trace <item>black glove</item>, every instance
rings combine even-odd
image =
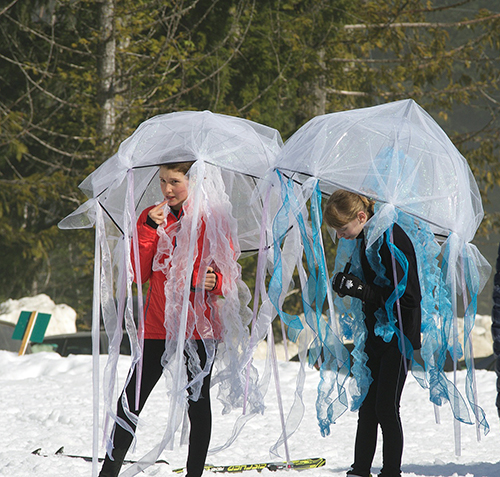
[[[348,273],[342,272],[338,272],[334,277],[332,283],[333,289],[340,297],[344,297],[346,295],[365,301],[366,290],[366,286],[359,278],[354,275]]]

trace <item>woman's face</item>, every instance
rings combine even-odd
[[[188,178],[181,172],[167,169],[163,167],[160,167],[159,175],[161,190],[170,208],[174,210],[179,210],[188,196]]]
[[[338,228],[335,228],[336,233],[338,238],[343,238],[348,240],[352,240],[356,239],[363,229],[368,219],[367,215],[363,210],[357,213],[357,217],[342,227]]]

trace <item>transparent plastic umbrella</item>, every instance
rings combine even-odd
[[[187,401],[184,353],[195,353],[186,343],[191,339],[187,325],[187,316],[190,305],[191,279],[196,250],[202,256],[209,256],[224,278],[223,299],[212,298],[223,326],[223,336],[217,350],[217,359],[212,381],[220,386],[219,396],[227,412],[247,401],[251,412],[261,412],[263,404],[254,370],[248,375],[249,325],[252,313],[248,306],[250,292],[242,280],[237,258],[243,253],[257,252],[266,245],[267,224],[262,220],[263,204],[259,191],[259,180],[272,166],[283,143],[277,130],[240,118],[203,111],[185,111],[156,116],[141,124],[133,134],[120,144],[117,152],[84,180],[80,187],[90,199],[59,223],[61,229],[96,227],[96,238],[93,316],[94,360],[94,405],[97,413],[99,398],[98,338],[101,317],[110,340],[109,356],[104,374],[104,389],[106,416],[105,434],[109,437],[112,420],[116,420],[114,390],[118,357],[124,322],[131,343],[133,367],[141,360],[144,322],[142,287],[137,287],[139,317],[136,324],[133,308],[131,246],[137,243],[136,219],[140,212],[149,206],[163,201],[158,179],[159,165],[168,163],[194,161],[189,173],[189,191],[176,238],[181,236],[169,256],[170,266],[165,268],[165,274],[175,274],[174,285],[165,288],[166,309],[179,310],[179,320],[165,320],[165,326],[178,327],[167,331],[175,336],[186,336],[185,340],[166,341],[165,372],[172,380],[168,424],[161,442],[136,464],[127,469],[123,475],[134,475],[155,461],[163,449],[173,443],[174,434],[181,425]],[[201,387],[203,371],[194,355],[189,361],[192,386]],[[204,340],[208,364],[216,359],[213,340]],[[201,219],[205,228],[202,252],[198,251],[197,236]],[[94,415],[94,457],[97,453],[99,418]],[[204,315],[195,311],[196,320],[202,320]],[[195,298],[194,303],[204,303],[203,298]],[[93,475],[98,471],[94,458]]]
[[[490,273],[490,267],[471,242],[483,217],[483,210],[478,187],[466,160],[434,119],[411,99],[371,107],[322,115],[313,118],[287,140],[277,159],[276,168],[282,187],[283,203],[291,204],[289,214],[281,216],[275,231],[275,253],[285,230],[294,225],[299,230],[306,217],[303,206],[309,200],[311,204],[312,240],[304,227],[301,236],[303,248],[294,253],[301,257],[304,249],[308,260],[310,276],[315,276],[302,287],[307,306],[314,307],[320,293],[328,299],[330,311],[329,330],[320,329],[325,324],[318,318],[309,323],[324,346],[328,336],[335,335],[335,346],[330,343],[331,353],[337,358],[339,378],[324,378],[320,384],[317,408],[322,432],[329,433],[329,427],[347,406],[344,384],[348,372],[340,329],[348,323],[338,323],[327,273],[321,234],[321,196],[328,196],[338,189],[344,189],[370,197],[377,202],[376,212],[367,229],[367,249],[394,223],[402,224],[416,245],[421,285],[426,296],[423,315],[423,347],[421,353],[425,361],[425,374],[418,378],[420,383],[430,389],[430,398],[437,406],[448,401],[457,420],[471,423],[470,414],[475,416],[478,428],[488,429],[484,414],[478,406],[473,374],[473,355],[470,335],[476,311],[476,300]],[[463,352],[469,372],[466,387],[466,399],[457,391],[456,382],[450,383],[443,371],[444,361],[448,352],[456,362]],[[354,375],[359,372],[354,408],[359,407],[369,384],[355,359]],[[352,253],[346,240],[340,239],[335,270],[341,270]],[[457,295],[462,295],[465,314],[463,343],[458,343]],[[351,311],[340,299],[336,299],[342,318]],[[289,323],[298,335],[304,326],[295,319],[290,318]],[[336,384],[339,391],[335,400],[331,394]],[[436,234],[444,243],[441,250],[435,239]],[[280,284],[284,291],[288,284]]]
[[[133,171],[134,180],[133,191],[135,211],[139,211],[163,199],[158,184],[158,166],[162,163],[201,160],[220,169],[225,188],[224,192],[229,195],[234,216],[238,222],[238,234],[240,247],[243,252],[255,252],[258,248],[261,224],[262,203],[257,200],[254,204],[256,183],[273,164],[282,144],[279,132],[267,126],[240,118],[203,111],[185,111],[156,116],[142,123],[132,135],[120,144],[118,152],[106,161],[78,186],[89,198],[98,201],[106,217],[123,233],[125,217],[128,210],[127,199],[127,172]],[[60,222],[60,228],[79,228],[92,226],[91,204],[85,204]]]
[[[450,233],[456,233],[465,243],[472,240],[483,217],[483,209],[478,187],[466,160],[434,119],[413,100],[404,100],[372,107],[317,116],[307,123],[288,140],[278,159],[277,167],[286,176],[301,184],[309,177],[317,178],[322,192],[327,195],[337,189],[342,188],[365,195],[383,203],[389,204],[430,224],[436,232],[446,236]]]

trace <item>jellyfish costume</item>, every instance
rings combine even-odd
[[[138,369],[136,397],[139,393],[146,310],[141,286],[134,287],[134,269],[139,276],[141,271],[136,222],[138,215],[147,207],[163,201],[158,179],[159,165],[187,161],[193,163],[188,173],[188,195],[182,207],[182,216],[175,224],[175,230],[162,224],[158,228],[158,249],[153,261],[153,272],[165,274],[165,351],[161,360],[169,394],[168,415],[165,432],[160,442],[136,463],[128,467],[121,475],[132,476],[154,463],[164,448],[173,448],[175,433],[180,430],[182,443],[189,388],[189,399],[198,399],[203,381],[213,363],[212,386],[217,386],[224,414],[245,404],[247,415],[263,412],[263,398],[256,369],[252,365],[249,326],[253,313],[248,306],[251,294],[241,277],[241,268],[237,261],[242,253],[258,252],[262,239],[266,241],[266,227],[262,220],[262,206],[257,185],[258,180],[273,164],[283,142],[276,130],[248,120],[209,112],[187,111],[156,116],[142,123],[133,134],[120,145],[117,152],[84,180],[80,187],[90,199],[58,225],[63,229],[92,227],[96,229],[93,317],[92,327],[93,345],[94,416],[93,475],[97,475],[97,455],[100,431],[99,403],[101,378],[99,374],[99,336],[101,319],[109,339],[109,354],[102,378],[104,401],[104,437],[109,454],[112,446],[111,434],[114,423],[126,428],[127,423],[116,415],[116,400],[122,386],[118,386],[117,364],[124,328],[130,341],[132,364],[124,385],[129,384],[134,368]],[[198,275],[197,282],[202,284],[210,266],[222,277],[222,297],[206,294],[202,287],[193,286],[193,276]],[[138,403],[127,402],[125,393],[121,403],[130,420],[137,424],[138,418],[131,412]],[[206,356],[206,365],[202,366],[193,342],[197,337],[202,340]],[[137,316],[134,317],[134,293],[137,293]],[[253,335],[255,344],[264,336]],[[127,430],[136,436],[129,425]],[[166,216],[170,207],[165,205]]]
[[[364,195],[376,201],[375,213],[364,228],[367,253],[377,262],[377,252],[385,233],[389,240],[393,224],[398,224],[410,238],[415,248],[422,299],[422,347],[418,361],[410,343],[405,339],[399,324],[401,317],[392,312],[392,306],[405,291],[405,279],[394,283],[395,290],[386,307],[387,319],[377,322],[377,334],[388,341],[397,334],[401,352],[411,361],[412,373],[422,387],[427,388],[439,421],[439,407],[448,403],[455,418],[455,452],[460,455],[460,423],[476,424],[479,439],[480,430],[487,434],[489,427],[477,396],[471,335],[477,308],[477,298],[490,273],[490,266],[471,242],[483,217],[483,210],[478,188],[467,162],[433,118],[411,99],[371,107],[317,116],[303,126],[286,142],[277,159],[275,181],[281,191],[282,204],[273,224],[275,265],[268,292],[288,328],[289,338],[300,341],[305,335],[302,356],[312,364],[322,361],[316,406],[321,435],[328,435],[331,426],[347,409],[358,410],[366,395],[371,380],[364,350],[366,331],[360,301],[333,296],[327,268],[321,231],[322,217],[321,200],[340,188]],[[291,285],[282,278],[282,270],[297,268],[301,283],[304,314],[300,317],[287,315],[280,308],[282,298]],[[334,274],[351,262],[351,273],[361,277],[360,264],[354,249],[357,241],[339,239],[337,246]],[[461,390],[457,381],[457,363],[463,356],[467,370],[465,388]],[[464,311],[464,334],[460,341],[457,311],[460,295]],[[451,378],[443,371],[447,356],[453,360],[454,372]],[[404,257],[394,245],[391,255],[404,268]],[[352,366],[346,344],[349,339],[352,344]],[[286,252],[291,246],[295,253]],[[375,270],[380,277],[384,271]]]

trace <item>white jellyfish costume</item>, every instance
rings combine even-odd
[[[262,202],[256,185],[259,178],[273,165],[282,143],[279,133],[273,129],[248,120],[209,112],[185,111],[156,116],[142,123],[133,134],[119,146],[118,152],[85,179],[80,186],[90,199],[58,225],[63,229],[92,227],[96,229],[94,293],[93,311],[94,413],[93,475],[97,475],[97,453],[99,445],[99,334],[101,319],[109,339],[109,355],[102,379],[105,414],[103,421],[107,450],[112,451],[110,435],[116,416],[116,401],[122,387],[117,385],[117,365],[124,327],[127,331],[132,353],[132,366],[125,385],[129,382],[135,365],[140,370],[144,330],[144,311],[141,285],[137,287],[138,319],[134,320],[132,248],[137,252],[137,216],[147,207],[163,201],[158,178],[159,164],[194,161],[188,173],[188,196],[183,205],[183,215],[176,225],[175,243],[163,224],[158,227],[158,252],[152,268],[165,272],[165,329],[168,337],[162,361],[170,395],[165,434],[159,444],[135,464],[127,468],[121,475],[132,476],[155,462],[164,448],[172,448],[176,431],[183,428],[189,388],[193,399],[198,399],[203,379],[213,362],[212,386],[218,385],[218,397],[224,405],[223,413],[245,405],[247,415],[263,411],[263,395],[259,388],[257,370],[251,365],[251,353],[267,329],[258,336],[258,326],[252,336],[253,346],[249,346],[252,312],[248,306],[251,294],[241,278],[241,268],[237,261],[242,252],[257,252],[266,240],[266,224],[262,222]],[[205,300],[205,291],[198,286],[191,301],[191,279],[197,257],[199,282],[203,283],[209,266],[221,273],[223,298],[211,296]],[[195,328],[203,338],[208,364],[202,369],[192,342]],[[213,322],[204,317],[207,301],[212,310],[217,310],[221,330],[215,331]],[[133,422],[138,420],[130,411],[135,404],[121,401]],[[140,270],[140,254],[134,252],[135,270]],[[186,365],[193,378],[188,384]]]
[[[321,232],[322,215],[321,200],[340,188],[364,195],[376,201],[375,214],[364,228],[367,253],[375,256],[383,234],[389,239],[393,223],[399,224],[412,241],[416,252],[422,297],[422,349],[417,363],[411,345],[400,331],[399,318],[392,313],[393,305],[404,292],[405,280],[395,284],[395,291],[385,306],[390,319],[377,324],[377,333],[388,341],[396,334],[403,354],[412,359],[412,372],[419,383],[428,390],[439,421],[438,407],[448,402],[455,418],[455,452],[460,455],[460,423],[476,424],[478,437],[489,429],[484,413],[478,403],[471,336],[477,308],[477,297],[490,274],[490,266],[471,242],[483,217],[483,210],[478,188],[467,162],[433,118],[411,99],[372,107],[323,115],[313,118],[289,138],[278,156],[275,175],[281,189],[282,205],[274,221],[274,273],[269,284],[269,296],[287,325],[290,338],[299,342],[303,361],[308,355],[310,365],[322,359],[316,406],[321,435],[329,434],[331,425],[348,407],[357,411],[366,395],[371,380],[364,350],[366,330],[359,300],[334,297],[326,264]],[[298,268],[301,281],[304,317],[286,315],[280,308],[280,302],[290,285],[282,277],[283,269]],[[354,250],[357,241],[339,239],[334,273],[343,269],[347,262],[352,263],[350,272],[362,278],[361,266]],[[467,374],[464,392],[460,391],[456,376],[457,362],[463,356],[465,360]],[[459,341],[457,307],[459,294],[465,311],[463,343]],[[454,360],[454,374],[451,380],[443,371],[447,355]],[[352,367],[345,344],[347,340],[353,340]],[[404,267],[402,254],[394,247],[393,256]],[[328,316],[322,314],[325,301],[328,305]]]

